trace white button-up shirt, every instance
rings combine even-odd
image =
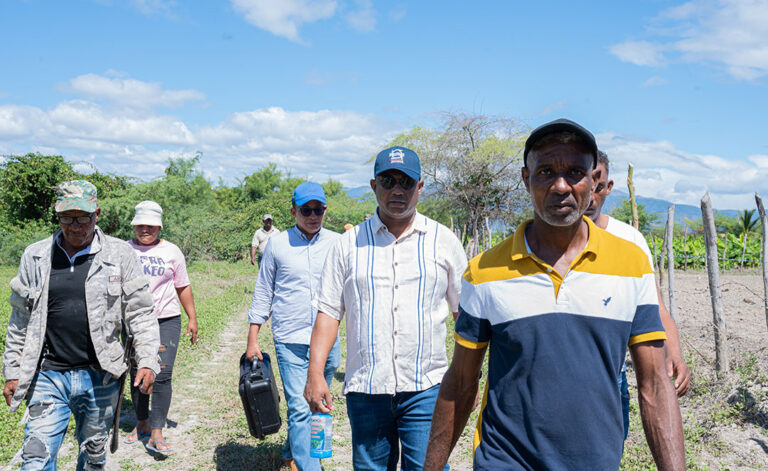
[[[343,234],[328,254],[318,290],[318,310],[338,320],[346,317],[347,354],[344,393],[393,394],[397,392],[425,390],[440,383],[448,365],[446,353],[446,318],[450,312],[457,312],[462,276],[467,264],[466,256],[458,239],[449,229],[417,212],[413,226],[396,239],[376,215]]]

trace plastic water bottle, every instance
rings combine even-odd
[[[332,431],[333,427],[331,414],[323,413],[313,413],[311,417],[311,441],[310,456],[316,458],[328,458],[332,456]]]

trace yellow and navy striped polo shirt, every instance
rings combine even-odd
[[[489,345],[489,371],[482,411],[475,435],[475,469],[618,469],[622,453],[623,425],[617,378],[624,362],[627,346],[646,341],[667,339],[659,317],[655,281],[648,258],[639,247],[599,228],[586,217],[589,233],[588,245],[573,261],[563,277],[529,250],[524,237],[526,223],[505,241],[471,260],[464,276],[455,336],[458,343],[467,348],[476,349]]]

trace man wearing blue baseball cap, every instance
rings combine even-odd
[[[395,469],[398,462],[403,470],[420,470],[423,466],[437,393],[448,364],[445,347],[446,331],[445,320],[450,312],[457,315],[461,277],[468,263],[460,242],[448,228],[418,213],[416,207],[424,184],[418,155],[411,149],[398,146],[383,150],[376,158],[371,186],[377,198],[378,208],[372,217],[342,235],[329,253],[318,290],[318,315],[312,338],[309,370],[305,395],[313,411],[327,412],[333,408],[333,402],[323,376],[323,364],[335,341],[341,318],[346,318],[347,346],[346,375],[344,389],[352,433],[354,469],[377,470]]]
[[[310,457],[310,409],[302,394],[307,376],[310,338],[317,311],[314,300],[321,272],[329,250],[340,235],[322,227],[327,204],[323,187],[317,183],[305,182],[296,187],[293,193],[290,212],[296,220],[295,226],[270,238],[263,253],[249,314],[250,326],[246,353],[249,358],[263,359],[257,336],[261,327],[272,315],[272,329],[279,370],[287,403],[288,437],[282,451],[283,460],[293,469],[320,471],[320,459]],[[336,341],[323,366],[321,374],[328,388],[340,361],[339,345]]]

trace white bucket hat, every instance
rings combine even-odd
[[[162,214],[163,210],[159,204],[153,201],[143,201],[136,205],[135,208],[136,213],[131,223],[133,226],[139,225],[158,226],[162,228]]]

